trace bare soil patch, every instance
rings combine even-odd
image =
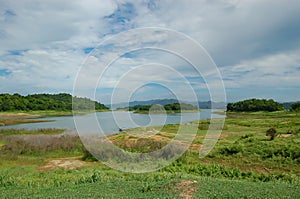
[[[88,165],[88,163],[78,159],[80,158],[78,157],[73,157],[69,158],[65,158],[53,159],[46,160],[46,165],[44,165],[40,167],[38,167],[38,170],[48,171],[50,170],[63,169],[74,170]]]
[[[293,136],[292,134],[280,134],[279,137],[282,137],[287,138]]]
[[[192,199],[193,198],[193,194],[196,190],[196,188],[194,184],[198,181],[190,180],[184,180],[176,184],[177,189],[179,189],[180,193],[180,198],[188,199]]]
[[[202,145],[203,144],[194,143],[192,144],[191,145],[189,148],[191,151],[199,151],[201,149]]]

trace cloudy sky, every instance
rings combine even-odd
[[[300,0],[294,0],[139,0],[42,0],[18,0],[14,1],[0,0],[0,93],[20,93],[24,95],[35,93],[53,93],[64,92],[71,93],[79,80],[81,89],[86,89],[86,95],[92,97],[90,91],[96,92],[95,98],[105,103],[110,102],[114,91],[114,101],[119,102],[129,99],[170,98],[182,96],[189,100],[195,94],[200,101],[210,100],[213,92],[220,92],[222,85],[216,76],[220,75],[226,91],[227,101],[234,101],[250,98],[272,98],[279,101],[300,101]],[[183,39],[180,35],[191,39],[202,48],[202,51]],[[139,30],[149,27],[168,30],[170,34],[164,31]],[[138,28],[138,32],[133,32],[129,35],[123,33]],[[196,57],[196,67],[188,61]],[[149,45],[157,47],[156,49],[148,49]],[[220,96],[212,99],[223,99]],[[174,35],[176,30],[180,36]],[[110,63],[116,57],[115,61]]]

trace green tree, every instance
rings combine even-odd
[[[11,111],[15,109],[13,100],[12,100],[10,95],[8,94],[3,94],[1,98],[0,110],[3,111]]]

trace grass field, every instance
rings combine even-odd
[[[209,121],[200,121],[199,125],[195,121],[189,125],[197,124],[198,128],[197,136],[188,151],[181,157],[170,165],[157,171],[143,174],[133,174],[116,171],[111,169],[99,162],[91,161],[83,161],[82,156],[87,160],[92,159],[85,150],[78,137],[63,135],[48,135],[62,132],[62,130],[49,129],[43,131],[27,131],[5,130],[0,131],[0,190],[2,198],[75,198],[203,198],[300,198],[300,114],[295,112],[284,112],[268,113],[261,112],[257,113],[228,113],[223,132],[213,151],[206,157],[200,160],[198,152],[209,125]],[[125,150],[140,152],[152,151],[162,147],[170,141],[176,134],[179,125],[167,125],[163,127],[152,127],[140,129],[133,129],[118,135],[110,136],[111,141]],[[266,134],[266,130],[272,127],[277,130],[278,136],[272,141]],[[148,130],[156,134],[149,137],[135,136]],[[29,140],[23,138],[31,136]]]
[[[158,173],[138,175],[120,173],[113,171],[94,171],[94,173],[89,175],[81,170],[80,172],[69,172],[68,175],[80,175],[85,176],[79,180],[60,184],[58,179],[53,185],[47,186],[38,186],[34,184],[30,184],[26,186],[13,185],[0,188],[3,197],[7,197],[12,198],[28,196],[35,198],[43,198],[47,197],[56,198],[118,198],[187,198],[192,196],[195,198],[300,198],[299,186],[295,184],[272,182],[253,182],[234,180],[219,179],[189,175],[184,175],[165,173]],[[64,171],[60,171],[58,175],[63,176]]]

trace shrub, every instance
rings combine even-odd
[[[277,135],[277,133],[276,129],[272,127],[273,128],[268,129],[266,132],[266,136],[270,136],[270,140],[274,140]]]
[[[243,147],[240,145],[230,145],[232,146],[227,146],[220,149],[219,152],[221,154],[227,156],[235,155],[239,153],[242,153],[243,151]]]

